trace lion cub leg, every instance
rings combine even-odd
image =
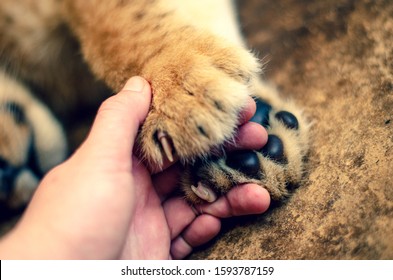
[[[300,111],[290,103],[279,98],[275,92],[258,79],[259,64],[256,58],[245,48],[238,30],[230,1],[219,0],[215,1],[146,0],[134,1],[65,0],[68,21],[79,40],[85,57],[94,73],[117,92],[132,75],[141,75],[151,83],[153,94],[151,108],[138,136],[138,144],[145,159],[153,165],[162,166],[165,160],[173,161],[176,157],[183,163],[188,165],[189,170],[183,179],[183,189],[188,200],[195,203],[204,199],[203,194],[210,187],[211,193],[222,194],[239,183],[254,182],[266,187],[276,200],[287,195],[286,186],[299,181],[303,172],[302,160],[307,149],[307,125]],[[270,134],[268,144],[260,151],[233,152],[219,158],[211,157],[212,152],[234,137],[239,121],[239,114],[246,104],[250,95],[260,99],[258,113],[262,117],[254,119],[267,128]]]
[[[235,130],[239,123],[239,114],[246,104],[251,94],[251,81],[256,78],[259,68],[258,60],[247,50],[229,38],[220,37],[210,30],[199,26],[197,19],[190,18],[188,2],[195,1],[86,1],[66,0],[67,19],[80,40],[84,56],[96,75],[101,78],[117,92],[132,75],[141,75],[151,83],[153,95],[150,111],[139,133],[138,144],[145,159],[153,165],[161,166],[165,160],[179,159],[183,162],[190,162],[202,156],[206,156],[214,149],[233,137]]]

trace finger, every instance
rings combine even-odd
[[[225,146],[229,150],[239,150],[244,149],[257,150],[262,148],[267,142],[268,136],[266,129],[262,126],[256,123],[252,122],[248,122],[243,125],[239,128],[233,142]]]
[[[134,77],[129,80],[121,91],[117,94],[107,99],[100,107],[88,137],[84,144],[82,145],[82,149],[87,146],[100,155],[104,154],[108,156],[108,153],[117,153],[116,155],[110,154],[116,158],[125,158],[129,159],[139,127],[146,117],[149,109],[151,98],[151,92],[149,84],[142,77]]]
[[[164,202],[163,207],[165,215],[166,216],[171,238],[172,239],[176,237],[197,217],[191,208],[183,198],[179,197],[173,197]]]
[[[251,97],[249,97],[248,101],[245,107],[241,112],[239,116],[239,124],[243,124],[250,120],[255,113],[256,111],[256,104],[253,98]]]
[[[183,232],[181,236],[190,246],[195,247],[199,246],[207,242],[217,235],[221,228],[221,224],[220,220],[216,217],[206,214],[204,214],[197,217]]]
[[[221,223],[219,219],[213,216],[209,215],[201,215],[196,218],[184,231],[184,232],[172,241],[171,248],[171,254],[172,258],[177,259],[182,259],[191,253],[192,249],[205,243],[209,241],[216,236],[219,232],[221,228]]]
[[[218,200],[211,204],[205,204],[195,207],[199,213],[206,213],[220,218],[224,218],[233,216],[237,216],[263,213],[269,208],[270,204],[270,196],[266,189],[258,185],[254,184],[245,184],[234,188],[225,195],[219,198]]]

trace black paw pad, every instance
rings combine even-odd
[[[291,113],[287,111],[281,111],[277,113],[276,113],[275,117],[284,124],[287,128],[296,130],[299,128],[299,124],[297,118]]]
[[[284,147],[283,143],[279,137],[275,135],[271,134],[272,135],[268,135],[268,141],[265,146],[261,149],[261,154],[262,152],[263,156],[267,157],[277,162],[282,163],[286,163],[287,161],[284,155]]]
[[[235,151],[228,154],[226,161],[226,165],[247,175],[253,178],[257,178],[260,170],[260,167],[259,160],[255,152],[246,150],[241,150],[243,151]]]
[[[265,128],[269,126],[269,114],[272,108],[269,104],[259,99],[257,99],[256,102],[256,107],[257,105],[256,111],[254,115],[250,120],[250,121],[258,123],[265,127]]]

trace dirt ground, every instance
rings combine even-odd
[[[288,202],[260,216],[227,220],[221,235],[215,240],[192,255],[190,259],[393,259],[393,10],[393,1],[341,0],[318,1],[306,0],[243,0],[239,2],[241,20],[249,45],[261,56],[269,61],[265,73],[266,78],[277,84],[283,94],[296,100],[303,107],[314,124],[312,146],[309,161],[310,168],[306,183],[296,191]]]

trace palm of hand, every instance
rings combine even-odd
[[[138,182],[135,186],[135,206],[122,254],[121,258],[128,259],[165,259],[169,258],[170,242],[170,231],[161,201],[153,185],[150,174],[146,168],[136,160],[134,160],[133,171],[133,178],[134,182]]]

